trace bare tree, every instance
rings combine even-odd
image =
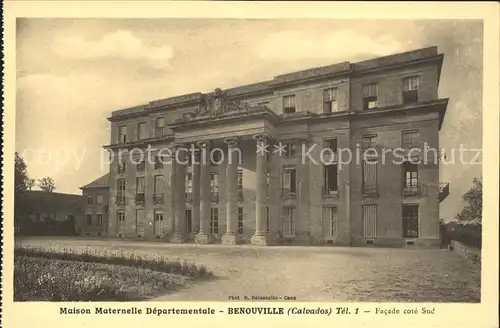
[[[41,190],[47,192],[52,192],[56,189],[54,180],[50,177],[47,177],[39,179],[38,184]]]
[[[33,178],[28,178],[26,181],[26,186],[27,190],[32,190],[33,186],[34,188],[36,184],[36,180]]]

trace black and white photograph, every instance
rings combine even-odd
[[[182,302],[207,302],[238,303],[241,308],[221,308],[219,313],[249,315],[263,302],[277,308],[263,308],[262,314],[278,314],[288,302],[330,302],[330,309],[300,307],[288,309],[288,315],[313,314],[323,315],[395,315],[384,304],[407,304],[407,314],[433,316],[436,308],[416,304],[481,304],[484,288],[483,180],[486,185],[489,174],[483,171],[485,21],[481,19],[391,19],[176,17],[133,18],[107,17],[26,17],[15,17],[14,146],[3,168],[15,174],[3,191],[13,190],[13,221],[4,221],[4,231],[13,236],[12,267],[3,267],[12,272],[11,300],[15,303],[59,303],[55,314],[131,314],[99,302],[115,302],[119,309],[135,302],[164,302],[166,308]],[[368,309],[341,304],[379,304]]]

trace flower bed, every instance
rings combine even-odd
[[[168,273],[175,273],[191,277],[205,277],[213,275],[204,265],[199,266],[183,261],[170,259],[163,257],[146,257],[124,252],[116,253],[104,251],[90,250],[79,252],[67,249],[60,251],[31,248],[16,248],[14,252],[16,256],[24,256],[51,259],[84,262],[99,263],[116,265],[129,266],[136,268],[141,268]]]
[[[65,251],[61,253],[34,249],[16,249],[14,264],[14,301],[126,301],[146,299],[157,294],[175,290],[190,281],[210,277],[212,273],[204,267],[173,260],[142,258],[134,255],[104,254],[96,252],[90,252],[80,253]]]

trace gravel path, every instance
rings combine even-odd
[[[217,276],[213,281],[197,283],[179,291],[159,297],[154,301],[228,301],[231,296],[243,301],[245,296],[277,297],[283,300],[287,297],[295,298],[296,301],[360,301],[383,302],[413,301],[418,302],[480,302],[480,266],[475,264],[455,253],[443,250],[362,248],[295,246],[255,247],[248,245],[229,246],[217,245],[174,244],[115,240],[98,240],[41,237],[16,240],[17,245],[58,249],[68,248],[75,249],[99,249],[111,251],[121,251],[150,256],[161,255],[206,265]]]

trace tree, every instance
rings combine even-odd
[[[15,168],[14,166],[15,174],[14,179],[15,184],[14,197],[14,214],[16,227],[30,212],[30,206],[28,203],[28,199],[25,193],[32,188],[36,180],[29,178],[27,169],[27,165],[22,157],[16,152],[15,155]]]
[[[482,220],[482,178],[473,178],[473,185],[463,196],[463,200],[465,201],[465,205],[461,212],[457,214],[456,218],[459,222],[466,223],[472,223],[481,224]]]
[[[32,190],[32,189],[36,184],[36,180],[33,178],[28,178],[26,182],[27,190]]]
[[[46,178],[39,179],[39,186],[42,191],[48,192],[52,192],[56,189],[54,180],[50,177],[44,177]]]

